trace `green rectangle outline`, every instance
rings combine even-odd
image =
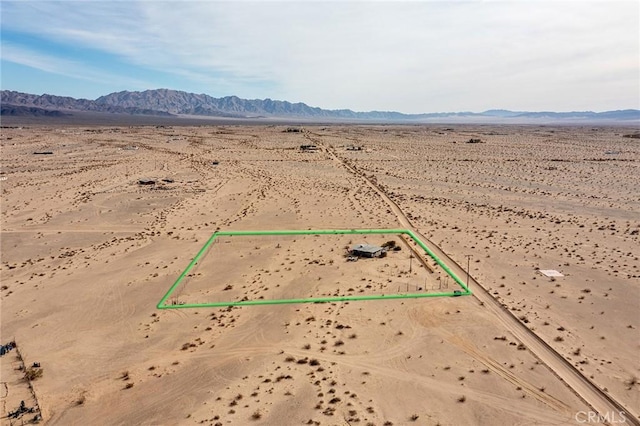
[[[404,229],[351,229],[349,230],[277,230],[255,231],[218,231],[214,232],[170,288],[157,305],[157,309],[213,308],[220,307],[285,304],[338,302],[389,299],[401,299],[435,297],[450,297],[471,295],[472,293],[464,282],[410,230]],[[408,235],[465,291],[442,292],[436,293],[417,293],[382,295],[346,296],[292,299],[250,300],[231,302],[196,303],[176,305],[166,305],[165,303],[204,254],[218,236],[254,236],[277,235],[338,235],[341,234],[381,234]]]

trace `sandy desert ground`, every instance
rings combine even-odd
[[[3,424],[20,424],[35,418],[39,411],[7,420],[23,399],[28,407],[38,407],[45,425],[241,425],[250,424],[281,425],[545,425],[580,424],[596,409],[613,424],[636,424],[640,409],[640,332],[640,141],[622,136],[638,129],[615,127],[488,126],[306,126],[289,133],[286,126],[36,126],[3,128],[1,142],[1,344],[15,341],[18,348],[1,357]],[[323,229],[396,229],[410,226],[448,255],[458,274],[465,270],[469,254],[472,297],[440,298],[163,310],[155,306],[214,230]],[[344,246],[363,242],[382,244],[388,236],[309,236],[221,241],[213,246],[179,292],[180,302],[399,292],[412,286],[431,292],[444,278],[414,262],[410,273],[408,247],[385,258],[346,262]],[[25,382],[23,366],[29,369],[38,362],[43,375]],[[556,269],[565,276],[548,279],[538,270]],[[595,407],[597,397],[625,413]],[[317,144],[318,152],[301,152],[300,145]],[[144,178],[157,180],[155,185],[138,185]]]

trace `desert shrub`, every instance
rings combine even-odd
[[[34,367],[30,367],[25,370],[25,378],[30,381],[32,381],[42,377],[43,375],[43,369],[41,368]]]

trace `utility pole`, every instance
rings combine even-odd
[[[470,258],[473,256],[470,254],[465,255],[465,256],[467,259],[467,278],[466,283],[468,289],[469,286],[469,274],[470,262]]]

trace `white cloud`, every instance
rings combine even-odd
[[[74,60],[69,60],[35,51],[3,41],[2,44],[2,59],[7,61],[26,66],[47,72],[77,79],[103,84],[110,81],[114,83],[125,84],[131,87],[142,88],[146,87],[146,81],[133,78],[119,76],[88,66],[80,61]]]
[[[420,112],[447,110],[478,110],[494,107],[521,109],[596,109],[637,106],[638,102],[639,43],[638,2],[556,2],[534,1],[491,2],[176,2],[146,2],[19,2],[3,2],[2,26],[9,30],[39,35],[61,43],[96,49],[116,55],[134,65],[172,73],[185,81],[184,87],[202,84],[204,93],[287,99],[329,108],[380,109]],[[72,61],[72,67],[90,66]]]

